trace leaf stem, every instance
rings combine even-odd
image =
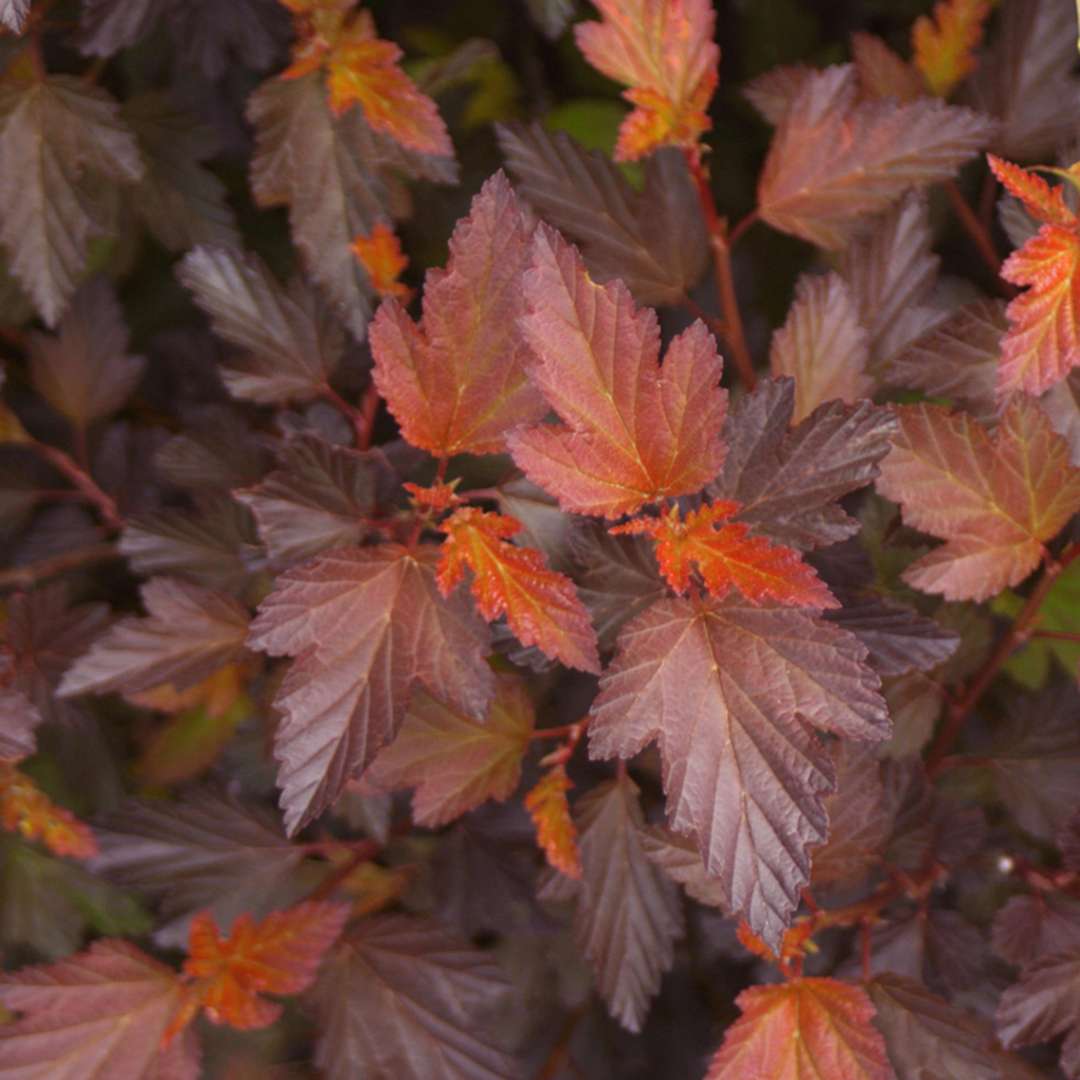
[[[94,563],[120,558],[120,553],[114,544],[105,542],[65,552],[31,563],[0,571],[0,589],[13,588],[30,588],[42,581],[73,569]]]
[[[1030,636],[1035,639],[1061,640],[1065,641],[1080,642],[1080,632],[1049,630],[1035,630]]]
[[[1057,560],[1047,554],[1044,560],[1043,572],[1016,618],[999,640],[984,664],[949,707],[946,717],[926,757],[926,772],[932,778],[939,774],[958,739],[969,716],[1016,648],[1031,636],[1040,607],[1053,584],[1068,565],[1080,555],[1080,543],[1074,543],[1065,549]]]
[[[324,879],[308,898],[314,901],[328,899],[337,889],[362,863],[370,861],[382,850],[382,846],[373,839],[365,843],[358,843],[352,852],[351,856]]]
[[[729,247],[733,248],[744,233],[760,220],[758,212],[756,208],[746,214],[732,229],[729,235],[728,240]]]
[[[321,396],[329,403],[335,406],[351,423],[354,429],[355,437],[355,442],[357,449],[366,449],[370,442],[368,427],[363,411],[352,405],[337,392],[330,384],[326,383],[322,386]]]
[[[34,439],[24,444],[32,449],[67,477],[83,496],[97,507],[105,523],[110,529],[117,530],[123,528],[123,521],[114,498],[106,493],[76,461],[64,451]]]
[[[969,236],[986,266],[992,272],[997,288],[1005,295],[1009,297],[1016,295],[1015,289],[1007,282],[1000,278],[1001,262],[988,231],[971,208],[955,181],[950,179],[943,183],[943,188],[960,223]]]

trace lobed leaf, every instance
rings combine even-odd
[[[91,829],[65,809],[57,805],[43,793],[29,776],[16,769],[11,762],[0,760],[0,826],[29,840],[39,840],[54,854],[86,860],[97,853],[97,846]]]
[[[939,0],[931,15],[920,16],[912,27],[913,64],[922,74],[931,93],[945,99],[977,66],[976,51],[982,39],[983,25],[991,10],[990,0]]]
[[[0,0],[0,22],[15,34],[22,34],[30,6],[30,0]]]
[[[925,85],[922,74],[915,65],[906,61],[895,52],[877,35],[864,32],[854,32],[850,39],[852,58],[855,67],[862,96],[872,99],[892,98],[901,103],[909,103],[925,95]]]
[[[537,842],[552,867],[568,878],[577,879],[581,877],[582,870],[577,828],[571,815],[567,793],[573,786],[562,763],[547,771],[525,796],[524,806],[531,816],[537,832]]]

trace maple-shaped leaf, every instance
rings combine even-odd
[[[725,456],[720,434],[728,396],[718,385],[722,367],[713,338],[699,321],[671,341],[661,367],[658,321],[652,309],[637,309],[626,287],[618,280],[599,286],[588,277],[579,252],[543,223],[535,232],[532,268],[525,276],[525,293],[529,311],[522,322],[537,359],[529,374],[564,423],[520,429],[507,440],[515,461],[533,481],[556,495],[565,510],[615,518],[668,496],[697,492],[717,474]]]
[[[734,589],[754,604],[772,600],[797,606],[820,608],[837,607],[838,603],[814,571],[794,549],[771,543],[764,538],[750,535],[748,525],[724,522],[740,509],[737,503],[720,501],[689,511],[682,518],[676,506],[657,518],[638,518],[609,530],[615,534],[644,534],[654,538],[661,573],[676,592],[684,595],[690,586],[695,567],[711,596],[722,598]]]
[[[30,7],[30,0],[0,0],[0,22],[13,32],[17,34],[22,33]]]
[[[905,524],[948,541],[906,569],[903,580],[923,591],[941,593],[949,600],[984,600],[1024,579],[1043,558],[1044,543],[1054,537],[1080,507],[1080,470],[1069,465],[1067,443],[1052,430],[1044,413],[1029,397],[1013,399],[993,436],[967,415],[926,404],[898,408],[900,428],[877,482],[881,493],[901,504]]]
[[[483,722],[448,706],[421,690],[414,693],[403,725],[392,743],[381,751],[366,775],[382,788],[416,787],[413,799],[413,822],[431,829],[447,823],[489,799],[506,800],[518,786],[521,764],[533,726],[533,706],[523,680],[505,673],[497,677],[496,692]]]
[[[511,988],[489,951],[482,952],[434,920],[400,915],[386,915],[360,921],[351,927],[327,958],[311,995],[319,1023],[314,1062],[330,1080],[351,1080],[361,1070],[364,1076],[405,1080],[521,1080],[523,1067],[501,1048],[495,1020]]]
[[[990,0],[939,0],[931,15],[920,16],[912,27],[913,64],[922,74],[931,93],[946,99],[960,82],[977,67],[976,51],[982,39],[983,25],[991,9]]]
[[[258,257],[225,248],[198,247],[181,261],[178,276],[211,319],[216,334],[244,350],[243,356],[227,360],[221,372],[227,388],[237,397],[265,404],[312,398],[323,391],[341,356],[344,338],[339,324],[300,278],[283,288]]]
[[[227,928],[243,912],[258,916],[298,900],[313,883],[299,872],[304,849],[289,843],[274,815],[253,804],[242,802],[211,789],[196,787],[175,802],[129,802],[105,818],[95,830],[101,852],[91,866],[118,884],[158,900],[165,923],[154,933],[157,943],[174,948],[186,940],[189,917],[198,910],[209,908],[219,925]]]
[[[356,235],[369,233],[378,222],[390,222],[398,191],[397,173],[444,183],[456,181],[456,166],[451,159],[414,152],[371,130],[360,109],[352,109],[337,118],[330,109],[321,76],[315,73],[292,81],[272,79],[263,84],[248,100],[247,116],[255,131],[256,144],[251,166],[252,190],[259,207],[288,206],[292,237],[308,271],[357,338],[363,336],[370,312],[370,281],[350,248]]]
[[[1020,1059],[1002,1051],[989,1024],[974,1014],[952,1004],[927,990],[920,982],[887,972],[876,977],[865,987],[876,1012],[873,1023],[884,1036],[889,1061],[899,1080],[933,1080],[939,1076],[966,1080],[1033,1080],[1041,1074]]]
[[[359,234],[352,242],[352,250],[367,272],[376,293],[383,298],[393,297],[404,303],[408,303],[413,291],[398,279],[408,265],[409,259],[403,254],[397,233],[381,222],[375,226],[370,235]]]
[[[280,453],[277,468],[253,487],[235,491],[234,496],[250,508],[271,558],[281,563],[296,562],[323,550],[358,542],[369,532],[368,518],[375,509],[377,464],[373,456],[334,445],[314,436],[306,435],[291,439]]]
[[[1067,24],[1073,15],[1056,0],[1006,0],[991,48],[980,58],[979,67],[968,83],[975,105],[999,120],[999,128],[991,144],[996,153],[1020,160],[1045,160],[1073,137],[1074,126],[1070,118],[1080,106],[1080,83],[1075,74],[1077,50],[1075,38]]]
[[[424,293],[422,321],[417,325],[396,301],[384,302],[370,328],[375,383],[409,442],[436,455],[501,452],[507,431],[522,423],[538,420],[547,410],[526,375],[527,348],[517,324],[523,311],[522,274],[528,262],[531,225],[501,171],[489,179],[472,202],[470,214],[457,225],[450,241],[450,256],[445,270],[428,273]]]
[[[770,369],[773,377],[790,376],[795,379],[795,406],[793,422],[801,421],[820,404],[833,399],[851,403],[857,399],[871,397],[873,384],[866,371],[869,358],[868,337],[860,323],[852,290],[837,273],[825,275],[802,275],[797,284],[795,297],[783,327],[774,333],[770,350]]]
[[[445,601],[438,591],[433,570],[434,552],[428,546],[411,551],[393,544],[331,552],[281,574],[252,624],[249,645],[271,654],[296,657],[274,702],[283,715],[274,741],[287,826],[291,834],[322,812],[395,734],[404,718],[410,690],[417,683],[478,720],[484,716],[494,691],[494,678],[484,659],[489,633],[461,595]]]
[[[249,620],[247,611],[231,597],[173,579],[157,578],[142,585],[142,599],[149,616],[122,620],[108,630],[65,674],[59,689],[60,696],[75,696],[82,693],[139,692],[167,682],[182,690],[233,660],[243,648]]]
[[[834,786],[833,767],[813,728],[870,741],[887,737],[889,725],[877,678],[865,664],[866,651],[854,636],[804,612],[771,604],[757,607],[738,597],[724,600],[665,599],[658,602],[623,628],[615,660],[602,677],[588,732],[591,757],[631,757],[653,740],[659,740],[669,823],[675,831],[694,836],[707,870],[726,889],[728,909],[743,915],[757,933],[771,945],[778,941],[810,872],[809,846],[825,839],[826,817],[822,796]]]
[[[1061,1035],[1065,1036],[1061,1049],[1060,1064],[1066,1075],[1072,1078],[1080,1075],[1080,948],[1072,948],[1034,961],[1023,969],[1019,981],[1002,994],[996,1016],[996,1030],[1006,1047],[1010,1048],[1048,1041]]]
[[[172,251],[185,251],[199,244],[239,246],[239,239],[233,213],[227,202],[225,185],[202,163],[216,154],[217,139],[213,130],[179,108],[164,93],[148,92],[129,99],[123,106],[123,116],[135,134],[145,163],[144,175],[131,194],[134,210],[162,245]]]
[[[294,53],[294,62],[280,77],[286,79],[301,77],[324,65],[331,108],[338,115],[359,104],[371,129],[389,136],[408,148],[427,154],[453,156],[453,146],[434,102],[422,93],[398,65],[403,53],[396,43],[378,38],[372,14],[366,8],[352,13],[353,4],[312,0],[283,0],[297,15],[298,40]]]
[[[437,581],[442,594],[447,597],[461,581],[467,568],[472,572],[471,591],[480,614],[490,622],[504,614],[510,629],[523,645],[536,645],[547,655],[571,667],[596,673],[600,670],[595,635],[588,612],[578,597],[571,579],[548,568],[541,552],[507,542],[522,529],[521,523],[512,518],[471,507],[459,508],[438,526],[447,536],[442,546]]]
[[[888,452],[896,423],[888,410],[862,402],[851,408],[835,401],[822,405],[793,429],[789,429],[796,396],[792,379],[761,380],[756,390],[737,401],[722,432],[729,449],[723,471],[709,490],[716,498],[733,500],[741,504],[736,518],[777,542],[803,550],[826,546],[843,540],[857,532],[860,526],[839,506],[839,498],[870,483],[878,475],[878,463]]]
[[[998,397],[1003,398],[1015,390],[1038,396],[1065,377],[1080,364],[1080,220],[1065,204],[1060,186],[1052,190],[1040,177],[990,155],[990,165],[997,177],[1037,220],[1044,222],[1039,231],[1008,257],[1001,269],[1001,276],[1009,282],[1030,288],[1010,302],[1006,312],[1010,326],[1002,342],[997,384]]]
[[[715,13],[710,0],[592,0],[604,21],[580,23],[575,26],[575,40],[588,62],[604,74],[629,87],[623,94],[636,108],[622,123],[615,151],[616,160],[627,161],[642,157],[665,145],[693,148],[711,123],[706,111],[717,81],[720,50],[713,40]]]
[[[776,986],[756,986],[742,992],[736,1000],[743,1015],[727,1029],[723,1044],[710,1063],[705,1080],[740,1080],[751,1077],[770,1077],[779,1080],[813,1080],[826,1075],[832,1080],[891,1080],[892,1073],[887,1059],[885,1041],[872,1023],[876,1010],[864,989],[829,978],[798,978]]]
[[[995,952],[1009,963],[1022,967],[1045,956],[1080,948],[1080,900],[1060,891],[1040,891],[1011,897],[995,915],[992,930],[992,943]]]
[[[841,248],[865,225],[865,215],[883,212],[910,187],[919,187],[950,178],[967,159],[987,144],[995,129],[993,121],[979,114],[929,98],[902,105],[892,100],[856,102],[857,82],[852,66],[834,66],[810,76],[781,121],[759,179],[758,200],[761,217],[778,229],[828,249]]]
[[[925,85],[920,71],[912,64],[906,61],[890,48],[883,39],[871,33],[857,32],[851,35],[850,42],[852,55],[862,96],[874,99],[892,98],[901,103],[911,102],[924,95]]]
[[[55,804],[37,786],[29,776],[16,769],[11,762],[0,760],[0,826],[9,831],[18,833],[29,840],[39,840],[54,854],[82,859],[89,858],[97,853],[97,847],[92,831],[69,811]]]
[[[567,795],[572,786],[564,765],[560,764],[548,770],[524,798],[524,806],[531,816],[537,832],[537,842],[545,854],[549,864],[566,877],[575,879],[581,877],[581,863],[577,829],[572,818]]]
[[[673,147],[650,155],[644,164],[644,185],[640,192],[633,188],[617,165],[598,151],[588,151],[564,132],[548,132],[537,122],[530,126],[498,126],[497,131],[500,147],[522,195],[540,216],[579,245],[591,277],[601,283],[620,277],[641,304],[677,304],[700,279],[709,261],[707,234],[698,197],[683,155]]]
[[[280,1016],[283,1006],[258,996],[263,993],[284,995],[300,993],[313,983],[324,954],[339,937],[350,914],[349,905],[316,901],[309,901],[269,915],[256,923],[249,914],[238,917],[227,937],[221,935],[210,912],[199,913],[192,921],[189,932],[188,955],[183,964],[183,974],[190,983],[190,993],[213,1022],[243,1029],[266,1027]]]
[[[161,1039],[181,1006],[183,989],[175,972],[124,940],[107,939],[95,942],[86,951],[51,964],[0,974],[0,1004],[21,1014],[18,1019],[0,1026],[0,1073],[13,1077],[48,1077],[52,1080],[79,1080],[93,1075],[118,1080],[195,1080],[200,1076],[199,1047],[191,1031],[163,1048]]]
[[[560,899],[575,895],[574,935],[594,973],[598,989],[612,1016],[630,1031],[639,1032],[664,972],[672,966],[675,941],[683,935],[683,922],[677,891],[664,873],[649,860],[644,847],[644,823],[637,786],[625,775],[593,789],[577,801],[575,820],[580,831],[581,873],[580,884],[553,877],[541,890],[541,897]]]
[[[99,277],[84,285],[74,296],[55,335],[35,333],[28,340],[31,379],[37,392],[78,429],[85,430],[90,423],[107,417],[122,407],[141,378],[145,365],[144,357],[128,355],[129,336],[122,310],[108,282]]]
[[[142,177],[143,167],[133,133],[122,123],[116,103],[104,90],[74,76],[54,75],[32,83],[7,82],[0,90],[0,159],[22,163],[19,169],[5,170],[0,181],[0,200],[6,208],[0,224],[0,243],[8,250],[10,270],[26,291],[47,325],[55,327],[85,268],[90,240],[111,231],[108,197],[112,184],[134,183]]]

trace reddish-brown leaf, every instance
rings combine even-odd
[[[375,383],[409,443],[437,455],[501,452],[507,431],[519,424],[539,419],[545,411],[544,403],[525,375],[527,349],[517,325],[524,308],[521,276],[528,262],[531,226],[501,171],[488,180],[473,201],[470,214],[458,224],[450,241],[450,256],[445,270],[429,272],[425,285],[422,321],[417,325],[395,300],[384,302],[370,328]]]
[[[917,19],[912,29],[913,63],[922,74],[931,93],[943,98],[948,97],[956,87],[978,65],[975,53],[982,38],[983,26],[992,6],[989,0],[941,0],[935,5],[932,16],[924,15]]]
[[[756,986],[742,992],[736,1000],[743,1014],[728,1030],[723,1044],[710,1064],[705,1080],[748,1080],[752,1077],[780,1080],[891,1080],[892,1072],[887,1059],[884,1039],[872,1023],[876,1011],[864,989],[827,978],[798,978],[776,986]]]
[[[270,915],[257,923],[247,914],[235,921],[230,935],[222,937],[209,911],[198,914],[191,923],[188,952],[182,971],[191,984],[191,996],[214,1023],[245,1029],[266,1027],[279,1017],[283,1006],[260,997],[259,993],[297,994],[313,983],[322,957],[339,936],[350,913],[349,905],[310,901]]]
[[[564,766],[560,764],[549,770],[525,797],[524,804],[532,818],[537,830],[537,839],[551,866],[570,878],[581,878],[581,858],[577,841],[577,831],[570,813],[567,793],[572,786]]]
[[[795,550],[750,534],[748,525],[740,523],[720,524],[739,510],[738,502],[721,501],[690,511],[682,519],[676,506],[658,518],[639,518],[609,530],[615,534],[645,534],[654,538],[659,566],[669,584],[679,593],[685,594],[691,583],[691,575],[695,566],[710,595],[721,598],[734,588],[753,604],[775,599],[781,603],[821,609],[840,606],[826,586]]]
[[[577,595],[573,582],[566,576],[549,569],[541,552],[507,542],[523,528],[517,519],[467,506],[456,510],[438,527],[448,535],[443,544],[437,579],[441,592],[447,597],[461,581],[467,568],[473,575],[471,590],[480,614],[490,622],[505,614],[510,629],[524,646],[535,645],[547,655],[569,666],[596,673],[600,670],[595,633],[588,612]]]
[[[82,859],[90,858],[97,853],[97,846],[91,830],[67,810],[54,804],[34,783],[31,778],[18,770],[9,762],[0,760],[0,826],[9,831],[17,832],[27,839],[39,840],[55,854]]]
[[[637,108],[623,121],[616,149],[616,160],[635,160],[665,145],[693,147],[711,124],[706,110],[716,85],[720,51],[713,39],[715,15],[711,0],[593,0],[604,21],[581,23],[575,27],[576,42],[588,61],[607,76],[630,87],[623,95]]]
[[[950,600],[984,600],[1026,578],[1042,558],[1045,542],[1053,538],[1080,507],[1080,470],[1069,464],[1067,443],[1053,431],[1044,413],[1032,399],[1020,396],[1011,403],[992,437],[968,415],[925,404],[897,409],[901,427],[878,478],[879,491],[901,505],[905,523],[948,541],[906,569],[903,579],[923,591],[940,593]]]
[[[590,280],[578,251],[552,229],[542,224],[535,234],[532,268],[524,279],[529,312],[523,321],[526,336],[538,359],[529,374],[564,423],[531,427],[514,433],[508,441],[516,462],[533,481],[556,495],[565,510],[616,518],[664,497],[700,491],[720,470],[725,452],[720,435],[728,395],[719,386],[722,365],[712,337],[700,321],[671,341],[661,367],[659,326],[654,311],[636,308],[627,287],[617,280],[601,286]]]
[[[851,50],[862,96],[875,99],[892,98],[899,102],[905,103],[913,101],[924,94],[924,83],[919,71],[895,52],[877,35],[864,32],[856,32],[851,35]]]

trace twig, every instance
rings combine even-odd
[[[323,386],[321,394],[324,400],[335,406],[350,422],[354,429],[356,447],[360,449],[365,449],[370,441],[364,416],[361,410],[352,405],[327,383]]]
[[[0,589],[15,588],[30,588],[42,581],[76,568],[121,557],[120,553],[114,544],[105,542],[66,552],[28,564],[0,571]]]
[[[1053,630],[1035,630],[1030,636],[1034,639],[1044,639],[1080,642],[1080,632],[1061,631]]]
[[[687,296],[682,299],[682,306],[695,318],[699,319],[718,337],[726,339],[726,327],[722,320],[708,313],[695,301],[691,297]]]
[[[944,182],[943,188],[961,224],[970,237],[984,262],[993,275],[998,288],[1005,296],[1012,297],[1016,295],[1016,290],[1007,282],[1000,278],[1001,261],[987,230],[971,208],[956,183],[951,179]]]
[[[745,232],[760,220],[758,212],[755,208],[745,215],[732,229],[729,235],[728,240],[729,247],[733,248]]]
[[[559,1034],[547,1058],[539,1071],[536,1075],[535,1080],[552,1080],[558,1073],[560,1068],[566,1063],[569,1056],[569,1048],[575,1028],[587,1011],[584,1005],[567,1014]]]
[[[64,474],[85,498],[97,507],[106,525],[111,529],[118,530],[123,527],[123,520],[120,514],[115,500],[98,485],[89,474],[69,455],[58,448],[31,438],[26,445]]]

